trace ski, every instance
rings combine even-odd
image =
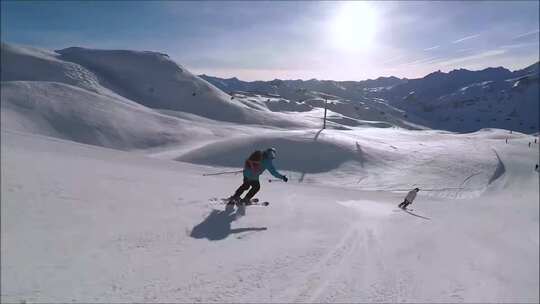
[[[267,201],[262,202],[257,198],[252,198],[249,203],[243,205],[248,206],[268,206],[270,203]],[[217,202],[221,204],[227,204],[230,202],[230,198],[213,198],[209,200],[212,202]],[[238,206],[240,203],[241,202],[237,202],[234,204]]]
[[[245,205],[252,205],[267,206],[269,205],[269,202],[268,201],[260,202],[258,200],[256,201],[252,201],[249,203]]]
[[[394,209],[393,211],[395,212],[404,211],[414,211],[414,209],[408,209],[410,208],[404,209],[398,207],[398,209]]]

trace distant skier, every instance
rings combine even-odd
[[[535,166],[535,171],[539,171],[539,166],[537,163]]]
[[[275,168],[272,161],[276,158],[276,148],[268,148],[263,152],[259,150],[253,152],[245,162],[243,173],[243,183],[236,191],[229,201],[229,204],[234,204],[238,202],[245,204],[249,202],[260,189],[259,176],[267,169],[275,177],[287,182],[288,178],[284,175],[280,174]],[[251,188],[242,200],[240,197],[243,193],[250,188]]]
[[[529,142],[528,145],[529,149],[531,145],[531,142]]]
[[[398,205],[398,207],[404,210],[406,209],[408,205],[412,204],[417,194],[420,190],[419,188],[415,188],[408,193],[403,202]]]
[[[508,138],[506,138],[505,141],[506,145],[508,142]]]

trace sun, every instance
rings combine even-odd
[[[368,2],[360,1],[346,2],[342,4],[333,18],[330,25],[331,29],[330,34],[333,46],[341,50],[348,51],[352,51],[369,50],[372,46],[374,42],[377,29],[377,12]]]

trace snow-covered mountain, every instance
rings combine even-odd
[[[423,118],[422,122],[433,128],[462,132],[469,132],[488,127],[503,128],[528,133],[536,133],[539,129],[539,105],[540,104],[538,62],[525,69],[512,72],[503,68],[490,68],[479,71],[457,70],[446,73],[438,71],[420,79],[415,79],[381,92],[382,96],[392,105]]]
[[[1,251],[2,256],[0,302],[258,302],[262,303],[325,302],[539,302],[539,173],[534,169],[539,153],[538,137],[502,129],[485,129],[465,134],[428,129],[433,118],[408,104],[422,104],[423,100],[404,104],[410,79],[380,78],[366,83],[322,81],[272,81],[273,91],[224,90],[194,75],[163,54],[153,52],[111,51],[74,48],[52,51],[2,44],[1,53]],[[223,206],[220,199],[230,196],[243,180],[241,173],[245,160],[255,149],[277,148],[276,169],[289,178],[287,184],[264,173],[258,198],[271,203],[268,207]],[[539,65],[515,72],[497,70],[498,80],[471,79],[443,92],[440,108],[454,102],[462,88],[468,95],[507,89],[533,99]],[[408,191],[416,187],[421,189],[410,211],[396,209]],[[328,118],[326,129],[321,129],[325,106]],[[535,110],[525,99],[523,109]],[[515,115],[526,116],[520,107]]]
[[[311,98],[301,103],[270,96],[230,96],[187,70],[162,53],[119,50],[115,51],[78,48],[51,51],[2,43],[1,47],[2,65],[2,125],[14,130],[29,132],[113,148],[125,149],[158,147],[164,144],[179,144],[210,133],[219,136],[227,129],[217,122],[238,123],[283,128],[316,128],[322,125],[324,102],[320,94],[312,94]],[[382,103],[364,106],[360,103],[354,105],[339,98],[329,102],[328,127],[343,129],[358,125],[397,126],[409,128],[421,128],[402,119],[402,113]],[[210,119],[210,123],[200,123],[201,118]]]
[[[2,65],[1,78],[3,82],[12,81],[39,81],[56,82],[79,87],[85,90],[121,101],[132,105],[137,104],[146,108],[177,111],[199,115],[213,120],[254,124],[277,125],[285,127],[299,126],[294,120],[278,114],[257,111],[245,106],[214,86],[194,75],[164,54],[153,52],[142,52],[123,50],[98,50],[79,48],[69,48],[53,52],[44,50],[2,43]]]
[[[203,74],[199,76],[226,92],[242,91],[249,92],[255,92],[275,94],[279,94],[283,92],[288,88],[291,90],[317,91],[340,96],[343,94],[353,94],[347,90],[370,88],[390,87],[407,81],[407,79],[400,79],[396,77],[380,77],[376,79],[370,79],[363,81],[337,81],[312,79],[307,81],[301,80],[283,80],[277,79],[270,81],[242,81],[235,77],[226,79],[211,76]]]
[[[391,108],[398,108],[406,121],[434,128],[460,132],[470,132],[485,128],[503,128],[529,133],[539,132],[539,93],[538,62],[526,68],[512,72],[502,67],[473,71],[462,69],[446,73],[438,71],[418,79],[399,79],[395,77],[380,78],[373,80],[343,82],[311,80],[306,81],[296,80],[283,80],[244,82],[235,78],[222,79],[205,75],[200,76],[223,90],[233,94],[239,91],[260,94],[268,94],[274,97],[280,97],[295,102],[300,102],[317,97],[324,98],[329,95],[334,99],[347,99],[355,106],[376,103],[382,112],[392,112]],[[396,123],[384,118],[378,118],[381,120]]]
[[[328,101],[327,108],[339,116],[338,121],[346,126],[369,125],[376,124],[380,126],[396,126],[415,129],[423,128],[422,118],[417,118],[414,123],[410,122],[403,111],[389,104],[380,98],[367,96],[366,92],[391,87],[407,80],[391,77],[386,78],[382,77],[374,80],[367,80],[363,82],[353,82],[321,81],[314,79],[306,81],[298,80],[283,80],[244,82],[236,78],[224,79],[204,75],[199,76],[237,98],[245,104],[251,107],[268,109],[277,112],[287,111],[296,112],[303,112],[324,109],[326,100]],[[331,121],[337,122],[336,119],[330,118]]]
[[[315,122],[298,121],[290,115],[258,110],[246,106],[180,66],[163,54],[153,52],[111,51],[70,48],[56,52],[1,43],[1,68],[1,110],[3,128],[34,133],[119,149],[146,148],[189,141],[200,136],[206,137],[211,134],[218,136],[230,130],[227,126],[231,122],[282,127],[314,126]],[[200,123],[201,118],[210,118],[210,123]]]

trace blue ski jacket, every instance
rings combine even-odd
[[[249,180],[258,180],[260,175],[267,169],[275,178],[283,179],[284,176],[278,172],[275,168],[273,164],[272,159],[268,158],[264,158],[259,162],[255,162],[247,161],[243,171],[243,176]]]

